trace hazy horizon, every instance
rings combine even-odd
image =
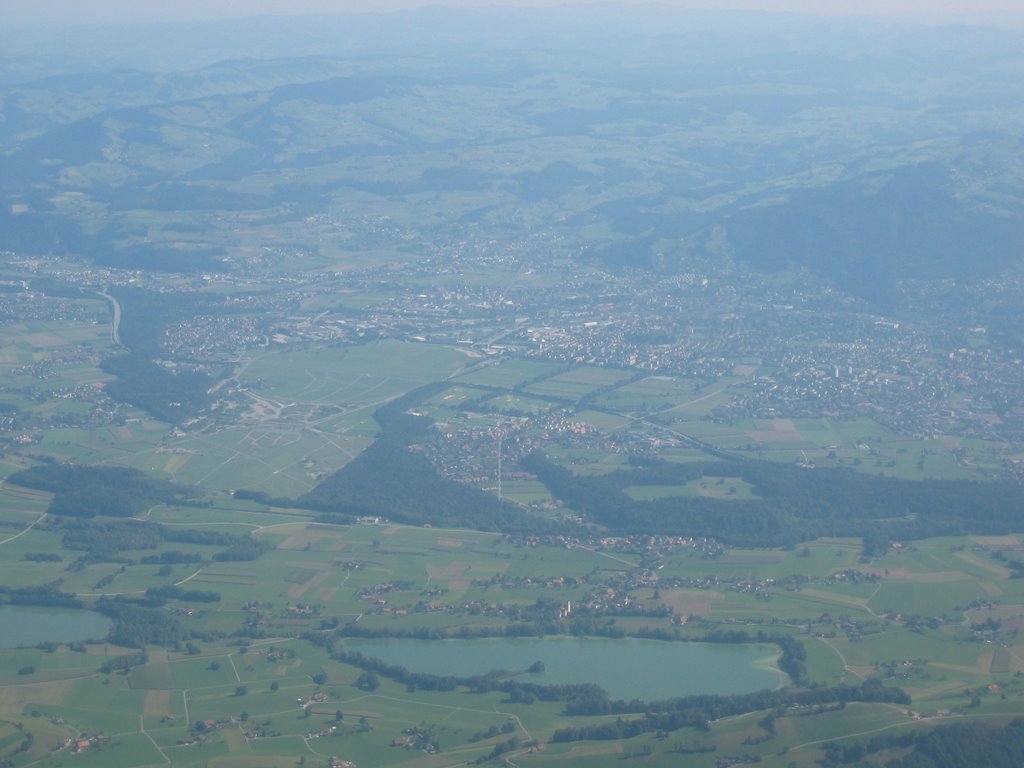
[[[222,20],[270,15],[293,16],[313,14],[389,12],[427,7],[483,8],[488,7],[528,8],[595,4],[590,0],[446,0],[437,3],[421,0],[378,0],[371,9],[357,0],[221,0],[214,2],[183,0],[173,3],[138,3],[131,0],[100,0],[86,4],[73,0],[38,0],[34,3],[5,8],[4,18],[7,25],[41,27],[74,25]],[[824,5],[817,0],[729,0],[714,4],[706,0],[663,0],[659,2],[644,0],[617,0],[603,5],[643,5],[712,10],[793,13],[827,16],[873,16],[920,23],[952,22],[981,23],[1024,22],[1024,13],[1018,0],[837,0]]]

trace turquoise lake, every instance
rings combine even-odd
[[[111,626],[111,622],[99,613],[84,610],[12,605],[2,605],[0,609],[0,648],[5,649],[36,645],[42,642],[56,642],[63,643],[105,638]]]
[[[444,675],[470,676],[498,669],[519,673],[540,660],[546,668],[539,674],[523,673],[518,679],[541,684],[597,683],[613,698],[654,700],[694,694],[733,694],[778,687],[786,682],[785,676],[775,665],[779,652],[776,646],[691,643],[638,639],[546,637],[542,638],[511,638],[418,640],[401,638],[351,639],[344,641],[345,648],[413,671]]]

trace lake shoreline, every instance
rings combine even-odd
[[[729,644],[688,641],[684,642],[631,637],[619,638],[549,636],[537,638],[420,639],[406,638],[350,638],[343,641],[346,649],[421,673],[472,675],[503,669],[510,677],[543,685],[596,683],[613,698],[656,700],[696,694],[737,694],[782,687],[789,681],[777,664],[780,653],[774,645],[757,643]],[[539,661],[544,671],[535,673],[526,671]]]

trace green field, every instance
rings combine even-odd
[[[149,661],[126,675],[97,673],[104,660],[124,651],[102,646],[0,652],[0,718],[26,718],[26,726],[41,738],[98,731],[110,740],[88,747],[78,760],[92,760],[88,748],[122,765],[148,765],[161,751],[174,764],[249,764],[258,754],[272,763],[301,745],[310,757],[329,752],[380,765],[436,765],[430,758],[388,746],[406,727],[429,727],[444,756],[474,757],[489,752],[498,739],[474,737],[509,721],[542,741],[558,727],[580,724],[581,718],[566,718],[555,704],[508,704],[500,694],[413,691],[382,678],[380,688],[370,694],[355,687],[360,669],[334,660],[306,641],[288,638],[316,626],[326,617],[385,631],[490,626],[497,619],[490,610],[463,610],[458,605],[530,605],[546,598],[584,604],[629,574],[640,572],[643,553],[608,543],[566,548],[564,546],[523,544],[486,533],[388,526],[313,526],[300,517],[274,515],[255,532],[276,548],[256,563],[201,563],[174,567],[164,584],[184,579],[191,588],[216,590],[222,597],[216,604],[169,603],[193,612],[178,619],[185,626],[221,632],[221,638],[194,639],[192,651],[151,648]],[[821,540],[790,550],[728,550],[708,559],[690,545],[658,554],[658,586],[636,585],[628,593],[641,605],[670,607],[671,613],[658,617],[618,619],[627,631],[671,627],[670,616],[689,615],[683,637],[698,637],[708,628],[775,624],[780,619],[805,646],[812,681],[853,683],[891,668],[907,676],[892,679],[914,695],[913,709],[960,709],[964,687],[995,682],[1017,686],[1015,673],[1024,670],[1019,651],[977,642],[964,624],[963,612],[979,593],[1004,595],[1004,607],[974,609],[971,621],[997,616],[1009,633],[1024,607],[1005,604],[1009,598],[1024,601],[1024,594],[990,555],[992,544],[1020,546],[1006,537],[982,543],[956,538],[923,543],[866,563],[858,562],[856,541]],[[802,763],[818,754],[817,743],[883,727],[906,727],[906,712],[882,705],[856,704],[841,717],[829,714],[777,718],[775,736],[757,754],[770,763],[781,744],[806,745],[790,755]],[[677,746],[697,739],[717,744],[721,751],[758,735],[752,718],[725,718],[704,735],[681,731],[662,742],[644,737],[609,743],[550,745],[541,752],[520,751],[516,759],[537,766],[572,755],[587,765],[600,765],[606,748],[610,758],[651,747],[668,761]],[[116,575],[105,592],[127,595],[154,582],[154,567],[93,565],[64,579],[69,586],[92,585],[103,573]],[[43,527],[5,544],[6,552],[59,552],[66,562],[74,556],[61,548],[58,529]],[[256,614],[241,608],[258,595],[263,638],[237,645],[231,633]],[[19,563],[17,583],[33,585],[62,572],[62,563]],[[229,531],[236,522],[265,515],[243,509],[206,510],[207,522]],[[216,723],[203,734],[203,743],[186,749],[177,743],[195,736],[195,722]],[[303,709],[295,700],[323,690],[326,700]],[[978,714],[1015,711],[988,698]],[[871,580],[855,583],[839,575],[854,572],[877,574]],[[416,611],[425,602],[449,605],[438,613]],[[333,735],[309,739],[309,733],[336,725]],[[243,735],[257,724],[267,733],[262,738]],[[527,500],[529,485],[508,489]],[[294,605],[311,604],[313,613],[293,612]],[[912,630],[911,617],[931,620]],[[651,494],[682,490],[646,488]]]
[[[42,11],[24,2],[0,34],[0,631],[0,768],[389,768],[836,767],[829,748],[958,724],[1003,726],[1024,714],[1024,532],[1017,518],[1024,476],[1020,248],[1023,214],[1019,31],[903,23],[657,9],[588,7],[583,20],[564,9],[443,10],[161,25],[24,30],[16,19]],[[605,693],[598,674],[646,667],[675,694],[704,670],[694,661],[655,661],[644,646],[755,657],[719,670],[694,698]],[[413,644],[408,669],[349,653],[394,639]],[[577,649],[548,669],[512,654],[530,640]],[[445,642],[460,652],[458,669],[429,669],[428,651]],[[774,689],[727,695],[733,677],[754,681],[752,663]],[[880,767],[910,750],[892,745],[847,763]],[[474,653],[497,647],[491,671],[467,672]],[[579,649],[592,643],[607,650],[597,663]]]
[[[560,366],[529,361],[503,360],[494,365],[490,365],[457,378],[458,382],[463,384],[497,388],[510,390],[521,386],[529,381],[554,375],[560,370]]]
[[[808,680],[827,685],[879,677],[910,692],[914,708],[1000,717],[1017,713],[1013,699],[988,696],[972,709],[962,690],[996,683],[1015,691],[1024,656],[1014,634],[1024,625],[1024,588],[1003,561],[1022,548],[1020,536],[949,538],[910,543],[879,558],[863,560],[857,540],[820,539],[790,549],[706,550],[695,544],[653,549],[647,541],[527,542],[490,533],[388,525],[338,526],[313,523],[308,512],[235,499],[228,492],[239,487],[296,497],[359,454],[377,437],[376,408],[420,385],[454,376],[453,383],[422,406],[451,432],[504,429],[506,446],[549,430],[548,456],[581,475],[600,475],[631,466],[629,454],[616,446],[645,441],[656,426],[661,457],[674,461],[709,460],[691,439],[760,458],[916,476],[971,477],[971,470],[951,455],[949,442],[908,442],[869,420],[781,419],[718,422],[704,418],[745,384],[743,374],[708,383],[663,375],[638,379],[621,370],[504,359],[484,364],[451,346],[386,341],[357,347],[261,349],[232,365],[237,412],[211,418],[202,429],[173,429],[128,409],[122,422],[88,429],[64,425],[38,426],[39,442],[4,459],[5,475],[29,465],[31,451],[65,460],[127,466],[201,487],[206,495],[203,506],[156,505],[142,517],[173,529],[251,536],[273,547],[256,562],[215,562],[216,545],[167,543],[91,560],[64,545],[61,522],[45,514],[52,495],[7,484],[0,491],[0,581],[10,589],[55,584],[92,604],[101,597],[137,600],[152,586],[217,592],[215,603],[172,599],[162,608],[190,639],[168,646],[150,644],[148,661],[125,674],[100,668],[129,648],[61,645],[0,651],[0,722],[22,721],[35,740],[22,753],[23,731],[0,732],[0,753],[48,766],[72,757],[63,740],[98,733],[73,761],[86,765],[274,766],[302,755],[314,762],[334,753],[362,765],[440,766],[485,756],[510,733],[544,748],[518,747],[516,765],[619,765],[627,757],[673,766],[684,752],[689,765],[712,767],[721,754],[756,756],[766,765],[814,766],[825,741],[914,724],[903,707],[855,703],[844,713],[780,714],[769,740],[754,715],[716,720],[708,733],[684,729],[659,740],[648,734],[625,740],[546,744],[556,729],[601,721],[601,717],[567,716],[558,702],[511,703],[503,694],[416,690],[383,677],[372,693],[356,687],[362,670],[337,660],[302,636],[349,625],[381,633],[495,632],[517,612],[552,605],[586,606],[625,633],[667,632],[692,640],[717,630],[779,628],[805,645]],[[17,329],[23,340],[5,348],[11,366],[41,360],[61,344],[109,344],[101,329],[36,324]],[[725,472],[676,485],[631,485],[624,490],[632,499],[756,499],[754,486]],[[540,481],[506,470],[501,496],[555,522],[568,514]],[[409,728],[428,730],[439,755],[389,746]],[[42,408],[14,397],[35,419],[84,412],[81,402]],[[61,385],[89,382],[99,370],[89,365],[62,369]],[[185,553],[190,562],[142,564],[142,558]],[[963,441],[961,456],[984,455],[985,445]],[[325,699],[303,708],[296,700],[320,692]],[[717,753],[685,752],[700,743],[717,746]],[[973,626],[996,626],[980,636]]]
[[[631,498],[638,501],[646,501],[665,498],[680,497],[692,497],[696,496],[719,499],[749,499],[757,498],[753,486],[739,478],[708,476],[702,479],[678,486],[660,485],[628,486],[624,492]]]

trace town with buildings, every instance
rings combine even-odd
[[[619,371],[622,384],[657,375],[691,382],[698,396],[727,387],[728,396],[703,417],[722,426],[746,419],[871,419],[893,433],[920,440],[953,439],[985,441],[1003,457],[1003,475],[1024,476],[1018,449],[1024,433],[1024,411],[1012,405],[1024,401],[1024,359],[1006,334],[985,324],[976,311],[949,310],[938,285],[909,282],[902,287],[915,311],[896,319],[838,292],[805,272],[774,278],[730,264],[664,276],[640,271],[613,273],[594,268],[569,273],[549,252],[567,247],[551,236],[504,245],[464,238],[431,244],[431,254],[410,265],[381,264],[345,271],[268,273],[275,249],[222,275],[146,274],[147,291],[203,294],[231,288],[199,315],[166,329],[162,364],[173,370],[199,370],[221,376],[225,366],[267,349],[314,345],[347,346],[388,339],[461,348],[484,365],[515,358]],[[483,487],[494,482],[493,455],[500,441],[511,460],[551,441],[610,452],[648,452],[700,442],[639,411],[626,414],[647,419],[644,430],[607,432],[580,419],[577,412],[595,401],[529,391],[532,413],[503,404],[484,388],[463,408],[491,414],[490,423],[439,430],[436,440],[424,448],[445,475]],[[0,295],[0,314],[28,323],[35,319],[110,325],[108,287],[138,285],[142,273],[113,269],[67,269],[54,260],[12,260],[26,275]],[[54,347],[44,358],[14,369],[8,383],[39,402],[60,399],[82,402],[84,420],[101,425],[122,419],[104,389],[104,378],[69,385],[56,374],[73,366],[96,365],[102,355],[96,346]],[[34,428],[62,425],[23,414],[0,421],[0,436],[9,441],[31,441]],[[249,400],[245,380],[216,388],[218,403],[195,428],[216,429],[217,412],[232,413],[231,399]],[[460,275],[486,268],[515,275],[508,285],[460,283]],[[366,237],[406,241],[410,233],[365,222]],[[379,298],[363,306],[339,309],[329,296],[371,295]],[[77,286],[81,299],[32,287],[35,280]],[[978,293],[1014,290],[1002,284],[975,288]],[[330,229],[336,222],[315,221],[311,225]],[[245,290],[258,281],[262,291]]]

